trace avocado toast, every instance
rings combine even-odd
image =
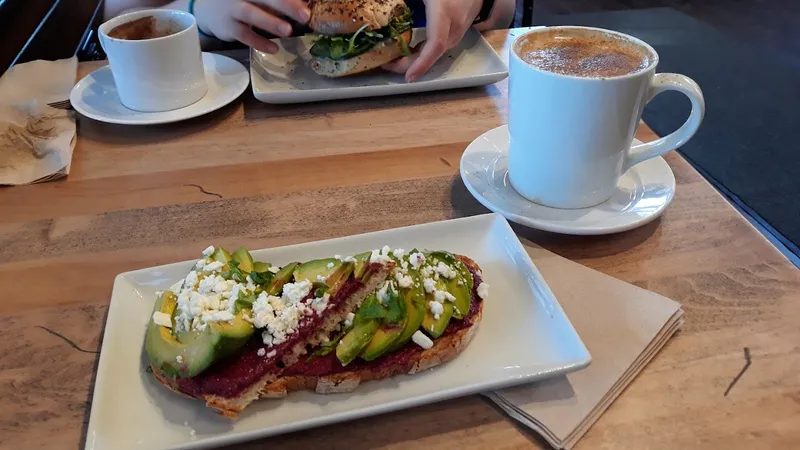
[[[424,251],[383,248],[345,257],[338,256],[278,267],[255,261],[243,247],[230,254],[222,248],[208,247],[189,275],[158,296],[144,342],[154,376],[164,385],[181,394],[205,400],[207,405],[232,418],[258,397],[285,397],[289,391],[306,388],[322,393],[350,392],[362,381],[384,378],[401,373],[415,373],[452,359],[467,346],[480,320],[488,285],[482,282],[480,268],[469,258],[440,251]]]

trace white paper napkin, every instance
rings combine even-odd
[[[76,78],[77,68],[77,58],[54,61],[35,61],[13,66],[0,79],[0,185],[15,185],[46,181],[63,177],[69,173],[71,158],[75,143],[76,129],[74,112],[52,108],[47,104],[68,99]]]
[[[526,248],[547,282],[592,356],[592,363],[586,369],[556,378],[485,394],[513,418],[537,432],[553,446],[562,449],[570,449],[683,324],[683,313],[679,304],[667,298],[626,283],[575,263],[532,244],[527,244]]]

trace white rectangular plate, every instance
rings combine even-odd
[[[262,102],[277,104],[311,102],[360,97],[370,97],[480,86],[497,82],[507,77],[509,69],[479,32],[471,29],[458,46],[444,55],[426,75],[411,83],[406,83],[402,75],[379,71],[336,79],[326,78],[316,74],[310,66],[308,53],[314,39],[311,35],[275,40],[281,49],[275,54],[268,54],[255,50],[251,51],[251,81],[254,96]],[[424,39],[425,29],[416,29],[414,41]]]
[[[200,401],[182,397],[164,388],[146,371],[147,361],[143,349],[144,336],[157,290],[164,290],[189,272],[194,260],[120,274],[115,280],[101,352],[86,445],[87,450],[111,449],[206,448],[358,418],[532,381],[583,368],[590,363],[590,355],[543,279],[505,219],[501,215],[489,214],[480,216],[426,224],[323,241],[251,252],[256,259],[281,264],[330,256],[336,254],[348,255],[387,245],[392,247],[442,249],[472,257],[482,268],[484,279],[491,287],[479,328],[471,344],[453,361],[415,375],[400,375],[384,380],[367,382],[349,394],[322,395],[311,392],[294,392],[285,399],[257,401],[245,410],[237,421],[231,421],[215,414]]]

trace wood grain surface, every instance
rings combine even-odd
[[[123,271],[193,258],[208,244],[261,248],[346,235],[487,212],[468,193],[457,173],[461,152],[472,139],[505,121],[507,82],[487,87],[422,95],[279,107],[257,103],[250,93],[218,112],[179,124],[143,128],[108,125],[80,118],[71,174],[65,181],[0,189],[0,281],[5,297],[0,308],[0,449],[83,448],[100,341],[114,276]],[[800,448],[800,273],[675,153],[666,156],[678,182],[676,199],[660,220],[627,233],[600,237],[561,236],[515,227],[519,234],[563,256],[679,301],[686,311],[686,325],[578,444],[577,449],[614,448],[648,449],[701,448]],[[544,445],[534,434],[520,427],[480,397],[473,396],[373,418],[290,434],[244,445],[238,448],[420,448],[497,449],[538,448]],[[486,34],[500,54],[507,52],[509,33],[503,31]],[[752,365],[725,397],[727,387],[744,365],[743,347],[752,352]],[[637,137],[648,141],[655,136],[643,127]],[[82,75],[98,65],[83,64]]]

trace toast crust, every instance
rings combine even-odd
[[[434,346],[411,357],[407,362],[377,369],[369,368],[361,369],[322,376],[309,376],[301,375],[283,376],[267,383],[261,391],[261,398],[285,398],[290,392],[305,389],[309,389],[321,394],[347,393],[355,390],[361,382],[384,379],[399,374],[414,374],[429,369],[453,359],[468,346],[474,335],[482,318],[483,306],[483,300],[476,303],[477,309],[472,319],[472,324],[453,333],[439,338],[434,341]],[[455,256],[470,268],[473,273],[480,273],[480,268],[474,261],[467,257],[460,255]],[[406,345],[415,345],[411,343]]]

